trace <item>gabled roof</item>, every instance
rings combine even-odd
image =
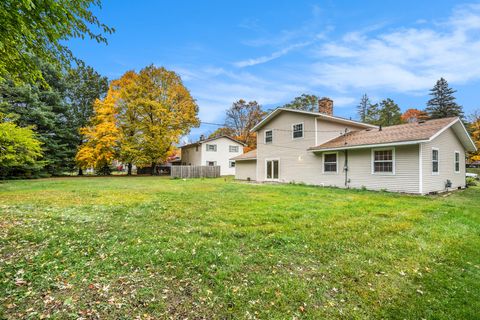
[[[377,126],[356,121],[347,119],[341,117],[331,116],[323,113],[317,112],[313,112],[288,108],[277,108],[270,113],[256,125],[250,130],[253,132],[257,131],[266,124],[277,115],[282,112],[291,112],[303,114],[311,116],[318,118],[321,118],[325,120],[339,123],[348,124],[362,127],[367,128],[376,128]]]
[[[395,145],[415,144],[432,140],[450,127],[454,130],[457,136],[464,146],[466,150],[471,151],[477,150],[474,144],[460,119],[456,117],[430,120],[424,122],[403,124],[385,127],[381,129],[368,129],[349,132],[326,142],[320,145],[309,148],[309,150],[318,151],[324,151],[344,149],[349,149]]]
[[[230,159],[231,160],[239,161],[252,160],[256,160],[257,156],[257,150],[255,149],[243,154],[237,156]]]
[[[219,136],[202,140],[182,146],[179,147],[182,148],[189,147],[193,146],[200,145],[204,143],[210,142],[221,138],[225,138],[229,139],[234,142],[235,142],[244,146],[246,146],[246,144],[231,137],[227,135],[222,135],[220,136]]]

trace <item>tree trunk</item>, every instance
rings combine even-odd
[[[127,175],[130,176],[132,175],[132,163],[128,163],[128,168]]]
[[[152,162],[151,169],[151,174],[152,176],[156,174],[156,163],[154,162]]]
[[[82,168],[79,168],[78,171],[78,176],[83,176],[83,172]]]

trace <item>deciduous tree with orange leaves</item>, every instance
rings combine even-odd
[[[470,129],[472,136],[472,138],[476,145],[479,150],[480,150],[480,112],[476,112],[472,117],[471,116],[472,120],[470,124]],[[473,161],[480,161],[480,151],[475,152],[477,153],[472,153],[470,156],[470,160]]]
[[[412,123],[417,122],[421,120],[425,120],[428,119],[428,114],[425,112],[421,110],[413,108],[407,110],[401,115],[401,120],[406,123]]]

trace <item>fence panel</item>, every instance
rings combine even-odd
[[[220,177],[220,166],[182,166],[184,165],[178,166],[176,165],[171,167],[171,177],[174,178],[213,178]]]

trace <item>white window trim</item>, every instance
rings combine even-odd
[[[374,175],[385,175],[389,176],[396,175],[396,151],[394,147],[391,147],[387,148],[377,148],[371,149],[371,174]],[[392,152],[392,172],[375,172],[374,162],[375,157],[374,156],[375,151],[384,151],[386,150],[391,150]]]
[[[236,166],[236,164],[234,160],[229,160],[229,168],[235,168]],[[232,162],[234,164],[232,167]]]
[[[433,147],[432,147],[430,155],[430,159],[431,173],[433,175],[440,175],[440,153],[439,148]],[[438,165],[437,166],[438,171],[436,172],[433,171],[433,150],[437,150],[437,157],[438,157],[436,161],[437,161]]]
[[[301,123],[296,123],[292,124],[292,140],[303,139],[305,136],[305,129],[304,122],[299,122]],[[302,137],[294,137],[294,127],[295,125],[299,125],[301,124],[302,126]]]
[[[206,147],[206,151],[209,152],[217,152],[217,145],[215,144],[208,144],[207,142]],[[209,146],[214,146],[215,148],[215,150],[209,150]]]
[[[264,133],[264,144],[272,144],[273,142],[273,130],[271,129],[267,129],[269,130],[265,130]],[[271,142],[267,142],[266,139],[266,134],[267,132],[271,132],[272,140]]]
[[[454,151],[454,173],[459,173],[462,171],[460,170],[461,166],[460,155],[461,155],[459,151]],[[456,162],[457,164],[456,158],[456,154],[458,154],[458,159],[459,169],[457,172],[456,167]]]
[[[322,155],[322,173],[325,174],[338,174],[339,164],[338,152],[324,152]],[[327,155],[328,154],[335,154],[336,156],[336,170],[335,172],[331,171],[325,171],[325,155]]]
[[[207,159],[206,164],[206,166],[210,166],[209,162],[210,163],[211,162],[215,163],[212,165],[215,166],[217,165],[217,161],[208,161]]]
[[[239,151],[239,146],[235,145],[229,145],[229,152],[232,153],[238,153]],[[236,151],[231,151],[231,148],[235,148],[238,150]]]
[[[265,175],[265,181],[279,181],[280,177],[280,159],[278,158],[266,158],[265,161],[265,171],[264,169]],[[272,174],[272,178],[267,178],[267,162],[270,161],[278,161],[278,178],[273,178],[273,172]]]

